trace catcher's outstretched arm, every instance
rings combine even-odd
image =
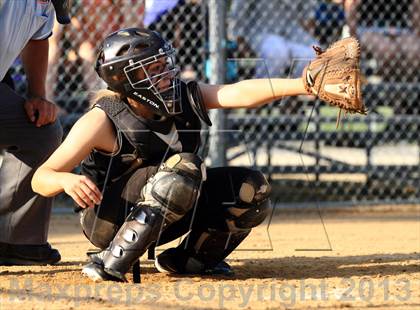
[[[204,103],[208,109],[235,108],[249,108],[261,106],[268,103],[285,96],[295,96],[309,93],[305,89],[303,81],[301,78],[295,79],[285,79],[274,78],[270,79],[256,79],[244,80],[233,84],[223,85],[219,85],[199,84],[203,95]]]

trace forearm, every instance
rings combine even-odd
[[[24,69],[28,82],[28,93],[30,97],[40,97],[45,98],[46,94],[46,87],[45,89],[47,71],[48,67],[48,52],[49,46],[48,39],[43,40],[30,40],[25,47],[21,53],[21,56]]]
[[[31,183],[33,191],[43,196],[47,197],[51,197],[63,192],[64,189],[63,184],[63,180],[68,176],[72,174],[68,172],[58,172],[50,168],[44,167],[40,167],[35,173],[32,179],[32,183]]]
[[[272,79],[256,79],[240,81],[241,82],[223,86],[217,93],[219,103],[221,107],[230,108],[249,108],[258,107],[286,96],[293,96],[307,94],[303,82],[301,78],[295,79],[279,79],[276,78]]]

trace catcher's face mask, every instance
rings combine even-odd
[[[178,114],[182,112],[180,101],[180,92],[179,69],[175,64],[175,50],[171,47],[166,51],[161,50],[158,54],[152,56],[138,61],[130,60],[128,65],[123,68],[124,73],[131,88],[128,92],[130,97],[150,107],[155,111],[160,114],[169,116]]]
[[[180,91],[179,70],[175,63],[175,51],[170,44],[166,41],[157,33],[148,29],[138,28],[127,28],[114,32],[107,36],[99,47],[97,59],[95,65],[95,69],[100,77],[104,80],[109,88],[148,107],[157,114],[164,116],[171,116],[182,112],[180,101]]]

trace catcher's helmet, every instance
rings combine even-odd
[[[103,41],[99,49],[95,65],[95,69],[98,74],[106,83],[110,89],[135,100],[149,107],[158,114],[166,116],[174,115],[182,112],[180,101],[180,93],[179,68],[175,66],[175,51],[170,44],[166,41],[156,32],[147,29],[135,28],[125,28],[110,34]]]

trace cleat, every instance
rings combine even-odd
[[[82,270],[82,274],[95,282],[109,281],[124,282],[128,282],[113,276],[104,271],[104,267],[100,264],[96,264],[98,263],[91,262],[84,266]]]
[[[221,262],[212,268],[204,270],[203,274],[206,275],[216,275],[229,276],[233,276],[234,274],[234,272],[230,265],[224,261]]]
[[[230,276],[234,274],[234,273],[229,264],[224,261],[222,261],[215,266],[210,268],[205,268],[207,267],[196,259],[192,257],[187,256],[185,252],[176,248],[171,248],[164,251],[155,258],[155,266],[159,272],[163,273],[172,274],[189,274],[212,275],[219,275]]]

